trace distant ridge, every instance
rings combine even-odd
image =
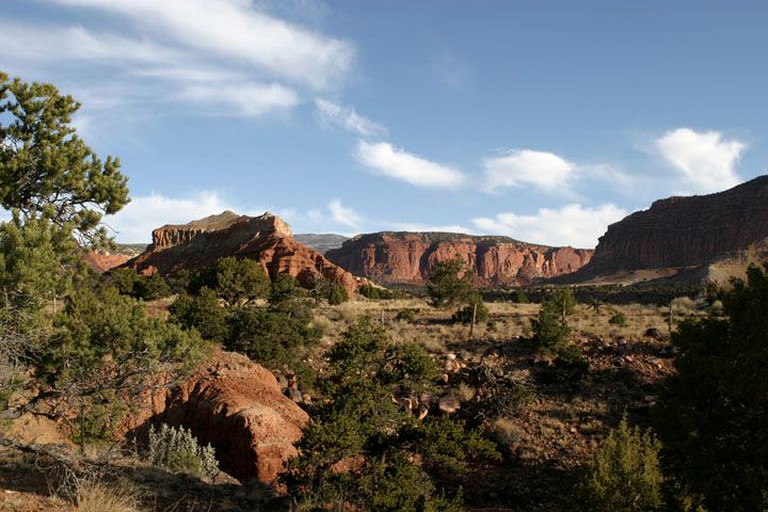
[[[684,270],[691,275],[705,275],[692,273],[691,269],[708,265],[719,260],[742,257],[747,252],[764,254],[768,237],[768,176],[761,176],[722,192],[684,197],[675,196],[655,201],[648,210],[635,212],[610,226],[600,239],[590,264],[571,276],[569,280],[583,281],[621,273],[665,269]]]
[[[477,282],[484,286],[516,286],[532,284],[537,279],[557,276],[575,271],[588,262],[592,255],[592,250],[567,247],[552,247],[522,242],[503,236],[490,236],[437,232],[386,232],[359,235],[347,241],[340,248],[327,251],[326,256],[333,262],[355,274],[383,284],[424,284],[435,262],[458,258],[465,262],[467,269],[474,274]]]
[[[318,234],[307,233],[303,234],[297,234],[293,237],[300,243],[314,249],[323,254],[332,249],[336,249],[342,246],[345,241],[349,240],[349,237],[336,234]]]

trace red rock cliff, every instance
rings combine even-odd
[[[261,263],[272,278],[279,273],[288,273],[297,278],[303,285],[308,286],[320,276],[340,284],[352,295],[357,288],[357,280],[352,274],[332,263],[316,251],[296,242],[287,223],[275,215],[266,213],[258,217],[241,216],[229,211],[212,216],[183,225],[167,225],[152,231],[153,242],[144,253],[124,264],[143,273],[158,272],[162,275],[168,275],[183,269],[194,269],[208,266],[219,258],[231,256],[253,259]]]
[[[721,257],[732,255],[749,248],[753,244],[761,244],[768,236],[768,176],[762,176],[723,192],[702,196],[676,197],[655,201],[648,210],[636,212],[620,221],[609,226],[606,233],[600,238],[592,261],[578,274],[597,275],[627,270],[687,267],[709,263]]]
[[[330,260],[353,273],[381,283],[425,283],[432,265],[436,262],[460,257],[482,285],[525,285],[540,277],[553,277],[576,271],[591,259],[592,250],[564,247],[551,247],[524,243],[504,237],[476,236],[444,233],[402,233],[383,232],[358,236],[344,243],[341,248],[329,251],[325,254]]]

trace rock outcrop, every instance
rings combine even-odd
[[[299,243],[293,238],[290,226],[277,216],[267,213],[257,217],[241,216],[228,211],[183,225],[167,225],[154,230],[152,234],[153,242],[144,253],[124,264],[145,274],[158,273],[168,275],[184,269],[202,268],[223,257],[249,258],[258,261],[273,278],[279,273],[288,273],[297,278],[302,285],[309,287],[320,277],[339,283],[352,295],[358,287],[358,281],[352,274],[332,263],[318,252]]]
[[[622,220],[609,226],[606,232],[600,239],[591,262],[573,277],[589,277],[639,269],[683,268],[707,264],[724,257],[735,256],[753,247],[763,246],[768,234],[768,176],[762,176],[723,192],[701,196],[681,197],[672,197],[654,202],[648,210],[635,212]]]
[[[341,248],[326,252],[328,259],[353,273],[383,284],[406,283],[420,284],[425,282],[435,262],[459,257],[476,276],[479,284],[486,286],[523,285],[532,283],[534,279],[552,277],[576,271],[588,262],[592,255],[592,250],[567,247],[551,247],[520,242],[506,237],[474,236],[459,234],[439,233],[380,232],[372,234],[360,235],[344,243]]]
[[[170,388],[163,388],[146,397],[145,407],[125,425],[124,431],[136,433],[146,430],[149,423],[158,424],[162,422],[189,428],[202,444],[210,443],[216,450],[221,469],[243,482],[256,478],[265,483],[273,483],[288,458],[296,454],[294,444],[301,436],[302,430],[309,421],[308,415],[292,401],[284,396],[276,378],[272,373],[242,355],[226,352],[217,352],[212,360],[197,370],[180,384]]]
[[[108,251],[100,250],[98,251],[83,251],[82,256],[86,264],[93,270],[98,273],[104,273],[129,261],[134,255],[112,253]]]

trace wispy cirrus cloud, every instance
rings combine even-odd
[[[25,78],[52,80],[81,97],[88,95],[87,110],[93,113],[101,107],[113,110],[123,105],[160,107],[168,100],[194,104],[198,113],[253,117],[294,107],[305,97],[339,88],[350,72],[355,52],[352,44],[260,11],[258,4],[239,0],[44,0],[71,11],[86,9],[113,16],[108,23],[89,22],[86,16],[81,24],[36,24],[8,17],[0,19],[0,67],[12,73],[23,73]],[[119,88],[126,94],[113,94]]]
[[[149,32],[166,39],[179,47],[204,53],[209,56],[252,65],[271,76],[281,77],[290,82],[304,84],[316,89],[323,89],[344,78],[355,52],[348,42],[318,34],[305,28],[282,20],[257,10],[251,2],[236,0],[48,0],[53,3],[73,7],[86,7],[116,14],[131,19]]]
[[[370,143],[360,139],[355,155],[360,163],[378,173],[419,187],[456,189],[466,181],[463,173],[453,167],[433,162],[422,157],[410,153],[387,142]]]
[[[557,208],[542,208],[532,215],[521,215],[510,212],[500,213],[493,217],[481,217],[473,219],[473,223],[477,229],[485,233],[503,234],[522,241],[557,246],[569,246],[587,248],[595,248],[599,237],[603,235],[608,225],[621,219],[628,214],[625,210],[612,204],[604,204],[594,208],[584,207],[576,202]]]
[[[328,209],[331,214],[331,220],[334,222],[355,230],[359,229],[363,220],[362,216],[352,209],[343,206],[340,199],[334,199],[328,203]]]
[[[357,113],[354,108],[346,106],[342,106],[328,100],[319,98],[314,100],[314,103],[321,120],[324,124],[336,126],[363,137],[386,135],[387,131],[385,127]]]
[[[553,153],[526,149],[512,150],[507,154],[501,156],[486,158],[483,163],[486,190],[492,192],[501,188],[531,186],[550,192],[567,191],[575,176],[577,165]]]
[[[658,154],[679,172],[685,186],[693,192],[714,192],[733,187],[742,181],[735,169],[741,154],[747,147],[746,143],[736,140],[725,140],[720,132],[714,131],[698,132],[689,128],[678,128],[667,132],[661,137],[655,140],[654,147]]]

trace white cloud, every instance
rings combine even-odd
[[[217,192],[205,191],[186,197],[169,197],[157,194],[153,194],[146,196],[133,197],[130,203],[115,215],[106,217],[104,221],[108,226],[116,231],[116,239],[122,243],[134,243],[151,242],[151,231],[166,224],[182,224],[227,210],[238,211],[230,205]]]
[[[465,176],[459,171],[451,167],[435,163],[397,148],[386,142],[370,143],[361,140],[357,146],[356,157],[360,163],[384,175],[421,187],[450,188],[458,188],[465,180]]]
[[[681,173],[686,186],[697,192],[709,193],[723,190],[733,187],[742,181],[735,171],[741,152],[748,146],[739,140],[724,140],[721,133],[715,131],[697,132],[689,128],[679,128],[666,133],[655,141],[655,148],[662,157]]]
[[[296,106],[303,97],[338,88],[350,72],[355,53],[352,44],[277,18],[259,10],[259,4],[244,0],[46,0],[70,8],[91,8],[113,15],[111,23],[92,24],[84,16],[82,25],[38,24],[8,18],[0,19],[0,68],[31,80],[53,81],[83,102],[87,112],[109,110],[110,115],[128,119],[127,113],[116,109],[127,106],[163,114],[159,106],[170,99],[194,104],[196,112],[203,114],[255,116]]]
[[[300,83],[316,89],[322,89],[332,85],[347,73],[355,52],[349,43],[322,35],[255,10],[250,1],[236,0],[49,0],[63,5],[95,8],[119,14],[130,18],[161,36],[172,36],[176,43],[213,56],[255,66],[263,71],[295,83]]]
[[[504,156],[486,158],[483,163],[485,178],[485,187],[489,192],[504,187],[520,187],[526,185],[531,185],[549,192],[563,191],[568,192],[577,167],[574,163],[568,161],[553,153],[524,149],[522,150],[515,150]]]
[[[248,117],[260,115],[275,109],[293,107],[300,101],[295,91],[286,88],[278,84],[267,85],[251,83],[249,84],[210,85],[191,85],[183,88],[178,98],[190,99],[200,102],[228,102],[237,106],[237,114]]]
[[[344,107],[324,99],[315,99],[314,103],[317,110],[323,123],[330,125],[336,125],[346,130],[361,136],[368,136],[383,135],[388,132],[383,126],[358,114],[352,107]]]
[[[395,222],[387,224],[387,229],[397,231],[431,232],[436,232],[459,233],[470,234],[472,230],[460,225],[437,225],[414,222]]]
[[[353,210],[342,205],[340,199],[336,199],[327,204],[333,221],[353,229],[359,229],[360,224],[363,220],[359,214]]]
[[[117,61],[122,62],[161,65],[182,59],[183,53],[146,39],[134,39],[101,31],[89,31],[82,26],[58,27],[15,22],[11,20],[1,20],[0,25],[0,44],[4,49],[4,58],[33,63],[55,63],[64,60],[85,61],[110,65]]]
[[[493,218],[482,217],[473,219],[474,225],[481,231],[491,234],[503,234],[522,241],[557,246],[568,246],[587,248],[595,247],[599,237],[604,234],[608,225],[621,219],[627,215],[626,211],[612,204],[603,204],[596,208],[586,208],[573,202],[558,209],[541,208],[535,215],[518,215],[514,213],[499,213]]]

